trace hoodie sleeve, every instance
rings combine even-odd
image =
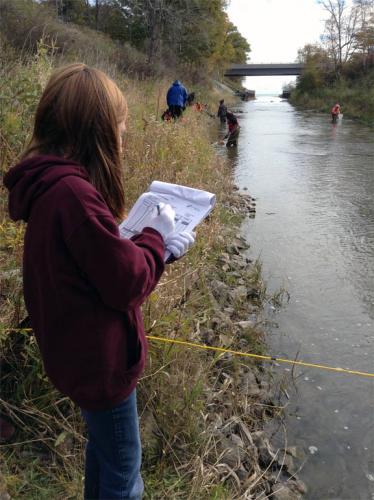
[[[114,309],[124,311],[141,305],[156,286],[164,270],[164,243],[160,233],[148,227],[131,240],[121,238],[116,224],[113,218],[99,215],[88,217],[72,234],[67,242],[68,247],[75,262],[98,293],[106,305]]]

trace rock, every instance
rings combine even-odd
[[[244,338],[240,338],[242,339],[239,339],[238,343],[238,347],[243,350],[247,348],[249,344],[248,340]]]
[[[214,296],[218,295],[217,294],[217,291],[225,290],[229,288],[229,286],[225,283],[224,282],[217,279],[212,279],[211,283],[210,284],[211,290]]]
[[[282,453],[278,453],[277,458],[277,462],[279,466],[291,473],[295,470],[293,459],[290,455]]]
[[[295,446],[291,447],[287,447],[286,452],[288,454],[295,458],[298,458],[299,453],[298,452],[298,448]]]
[[[241,285],[240,285],[229,292],[229,295],[233,301],[237,301],[244,300],[247,298],[247,289],[245,286]]]
[[[222,310],[228,315],[230,315],[234,314],[235,311],[234,308],[230,307],[226,307]]]
[[[222,427],[223,423],[223,421],[221,415],[217,414],[214,414],[214,422],[213,420],[212,424],[215,429],[220,429]]]
[[[229,254],[240,255],[240,251],[238,247],[236,245],[232,244],[231,244],[227,246],[227,251]]]
[[[219,259],[217,259],[221,262],[228,263],[230,262],[230,255],[227,253],[222,253],[219,257]]]
[[[236,469],[236,473],[240,481],[244,482],[248,477],[248,472],[242,465],[237,471]]]
[[[291,489],[297,493],[301,493],[299,494],[304,495],[307,493],[307,488],[305,484],[305,483],[298,479],[297,480],[293,479],[294,480],[291,480],[287,483],[289,484]]]
[[[272,491],[270,496],[271,500],[298,500],[302,497],[296,493],[291,490],[288,486],[283,483],[277,483],[272,487]]]
[[[211,283],[211,290],[214,297],[220,302],[227,300],[228,296],[229,296],[230,290],[228,286],[224,283],[223,282],[216,279],[213,279]]]
[[[246,330],[250,328],[254,328],[255,327],[255,323],[251,320],[247,320],[243,321],[233,323],[241,328],[239,329]]]
[[[254,298],[256,299],[260,297],[260,295],[259,291],[254,288],[249,288],[247,292],[247,297],[250,298]]]
[[[241,461],[245,454],[245,451],[232,443],[227,437],[221,436],[218,445],[218,449],[222,451],[222,455],[220,457],[219,462],[228,465],[230,468],[235,469],[239,468],[241,464]]]
[[[237,271],[232,271],[230,274],[230,276],[234,278],[238,278],[238,279],[242,277],[242,273]]]
[[[229,436],[234,445],[238,446],[239,447],[244,448],[244,444],[241,438],[237,434],[233,434]]]
[[[253,372],[248,372],[241,375],[240,380],[240,390],[247,394],[252,394],[254,393],[256,388],[257,388],[257,395],[260,391],[260,390],[258,386],[256,378]]]
[[[274,463],[275,455],[271,449],[270,450],[270,446],[261,446],[258,450],[259,456],[259,460],[260,464],[264,467],[268,467],[271,463]]]
[[[255,445],[258,448],[265,446],[266,443],[268,443],[265,432],[263,431],[256,431],[251,433],[252,438]]]
[[[214,344],[216,337],[216,335],[213,330],[209,329],[208,328],[207,330],[200,332],[200,336],[204,343],[210,346]]]
[[[220,315],[216,316],[211,319],[211,325],[213,329],[218,329],[224,327],[229,328],[231,331],[232,326],[232,322],[230,318],[230,317],[219,311],[215,312]]]
[[[260,385],[261,389],[262,389],[267,392],[270,392],[271,388],[271,386],[268,381],[261,380]]]
[[[239,269],[244,269],[248,267],[244,257],[243,256],[233,255],[231,259],[231,265]],[[240,278],[242,275],[240,272],[239,274]]]
[[[234,238],[234,243],[239,250],[242,250],[247,249],[251,246],[249,244],[244,238],[240,236],[236,236],[235,240]]]
[[[221,334],[219,335],[220,345],[227,346],[229,346],[232,342],[232,337],[228,337],[230,336],[223,334]]]

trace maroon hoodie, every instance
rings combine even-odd
[[[130,240],[121,239],[117,225],[103,198],[89,181],[86,171],[78,163],[53,156],[37,156],[23,161],[9,171],[3,181],[9,192],[9,212],[13,220],[27,221],[24,250],[23,270],[25,302],[43,359],[46,372],[55,386],[81,407],[88,410],[108,409],[121,402],[132,392],[144,367],[147,347],[141,315],[140,306],[155,287],[164,269],[164,244],[161,235],[149,227]]]

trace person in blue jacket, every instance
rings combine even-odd
[[[171,87],[169,89],[167,93],[167,103],[170,112],[173,118],[175,119],[181,116],[184,109],[185,109],[188,96],[188,93],[186,89],[179,80],[175,80]]]

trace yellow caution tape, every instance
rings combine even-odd
[[[342,373],[366,377],[374,377],[374,373],[371,373],[329,366],[281,358],[276,357],[249,353],[218,347],[214,347],[196,343],[153,336],[148,335],[147,338],[152,340],[183,345],[194,348],[209,350],[222,353],[227,353],[238,356],[247,357],[269,361],[275,361],[281,363],[285,363],[293,365],[315,368]]]
[[[233,350],[225,348],[209,346],[202,344],[156,336],[146,335],[147,339],[162,342],[181,345],[202,350],[208,350],[221,353],[228,353],[233,355],[266,361],[272,361],[289,364],[295,366],[300,366],[314,368],[346,374],[354,375],[364,377],[374,378],[374,373],[365,372],[318,364],[275,357],[274,356],[262,355]],[[23,329],[17,328],[9,328],[2,331],[32,331],[32,329],[28,328]]]

